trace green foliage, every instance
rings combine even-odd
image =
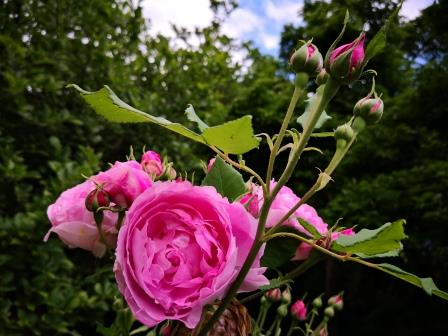
[[[213,186],[223,197],[227,197],[231,203],[246,192],[246,187],[242,175],[231,166],[225,162],[218,156],[215,161],[211,169],[207,174],[202,182],[202,185]]]
[[[387,223],[375,230],[363,229],[352,236],[345,235],[341,235],[336,241],[332,243],[331,249],[337,252],[352,254],[365,258],[393,256],[397,256],[402,249],[401,240],[405,239],[404,227],[405,221],[403,220],[398,220],[391,223]]]
[[[70,85],[80,92],[82,96],[86,101],[96,112],[104,117],[109,121],[121,123],[130,123],[151,122],[163,127],[197,142],[217,147],[226,153],[235,154],[242,154],[258,146],[258,141],[253,134],[252,124],[250,116],[245,116],[236,120],[230,121],[218,126],[208,127],[204,127],[206,124],[201,121],[200,125],[203,131],[202,135],[192,131],[181,124],[171,122],[162,117],[156,117],[136,109],[119,99],[113,91],[108,86],[96,92],[89,92],[82,89],[76,85]],[[189,107],[187,116],[193,121],[198,122],[198,116]]]

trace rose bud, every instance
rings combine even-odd
[[[100,188],[95,188],[97,189],[92,190],[87,196],[85,200],[85,205],[87,209],[88,210],[92,212],[96,212],[97,209],[101,207],[108,207],[110,204],[110,198],[107,192],[106,192]]]
[[[355,135],[354,131],[350,125],[346,123],[337,127],[335,131],[334,136],[336,140],[337,147],[341,147],[343,148],[352,140]]]
[[[339,311],[343,309],[343,299],[341,295],[336,295],[331,297],[330,297],[328,301],[328,304],[332,306],[337,310],[339,310]]]
[[[163,175],[170,181],[176,179],[177,173],[175,169],[173,168],[171,163],[165,166],[164,174]]]
[[[279,288],[275,288],[270,290],[265,293],[266,298],[273,302],[279,302],[282,298],[282,294]]]
[[[334,308],[331,306],[327,306],[329,307],[326,307],[324,311],[324,315],[329,318],[333,317],[335,313]]]
[[[141,165],[144,171],[150,175],[153,180],[156,178],[161,176],[163,172],[164,171],[162,162],[160,156],[157,152],[153,151],[146,151],[142,156],[141,161]]]
[[[312,303],[313,307],[318,308],[322,307],[323,302],[322,301],[321,297],[320,296],[316,298],[315,298]]]
[[[331,51],[325,65],[326,71],[335,79],[343,82],[347,84],[352,82],[358,78],[363,67],[365,55],[364,48],[365,34],[363,31],[358,38],[352,42],[341,46]]]
[[[291,294],[289,289],[288,288],[286,289],[282,292],[282,302],[288,304],[291,302]]]
[[[353,111],[355,116],[359,116],[365,121],[367,125],[371,125],[377,123],[381,118],[383,114],[384,108],[384,103],[379,97],[371,98],[367,96],[356,103]]]
[[[286,317],[288,313],[287,305],[284,304],[280,305],[277,309],[277,315],[283,318],[284,317]]]
[[[294,72],[299,73],[303,72],[310,75],[314,75],[319,72],[322,68],[323,64],[323,59],[321,54],[318,50],[316,46],[310,42],[307,42],[292,54],[289,63]]]
[[[301,300],[297,300],[291,307],[291,313],[297,320],[302,321],[306,320],[307,313],[307,309],[305,303]]]

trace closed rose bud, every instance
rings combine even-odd
[[[85,200],[85,205],[88,211],[96,212],[97,209],[101,207],[108,207],[110,204],[110,199],[108,194],[103,190],[99,188],[95,188],[97,189],[92,190],[87,196]]]
[[[141,161],[141,165],[143,169],[153,180],[156,178],[161,176],[164,170],[162,162],[160,156],[157,152],[153,151],[146,151],[142,156]]]
[[[266,298],[273,302],[279,302],[282,298],[282,294],[280,289],[279,288],[275,288],[270,290],[265,293]]]
[[[316,298],[315,298],[312,303],[313,307],[318,308],[322,307],[323,302],[322,301],[321,297],[320,296]]]
[[[339,311],[343,309],[343,300],[341,295],[336,295],[331,297],[330,297],[328,301],[328,304],[332,306],[337,310],[339,310]]]
[[[333,307],[329,306],[325,308],[324,313],[325,316],[330,318],[334,316],[335,312]]]
[[[322,69],[323,63],[323,59],[321,54],[318,50],[316,46],[310,42],[307,42],[292,54],[289,63],[294,72],[299,73],[303,72],[311,75],[315,75]]]
[[[381,118],[383,114],[384,108],[384,103],[379,97],[371,98],[369,96],[360,100],[355,104],[353,112],[355,116],[360,117],[365,121],[367,125],[371,125],[377,123]]]
[[[277,315],[281,317],[286,317],[288,313],[287,305],[283,304],[279,306],[277,310]]]
[[[336,146],[339,148],[345,148],[348,143],[354,138],[355,134],[355,133],[349,123],[338,126],[335,131],[334,136],[336,140]]]
[[[177,173],[175,169],[173,168],[171,164],[170,164],[165,167],[164,177],[165,176],[168,180],[172,180],[176,179]]]
[[[297,320],[302,321],[306,320],[307,313],[307,309],[305,303],[301,300],[297,300],[291,307],[291,313]]]
[[[352,82],[358,78],[362,70],[365,56],[364,48],[365,34],[363,31],[358,38],[352,42],[341,46],[331,51],[325,65],[326,71],[335,79],[347,84]]]
[[[282,302],[285,303],[289,304],[291,301],[291,294],[289,289],[288,288],[286,289],[282,292]]]

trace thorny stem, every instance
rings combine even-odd
[[[283,173],[272,192],[272,195],[276,195],[279,191],[286,183],[290,178],[298,162],[302,153],[305,148],[319,118],[329,102],[335,95],[339,89],[340,84],[334,80],[330,76],[327,81],[324,88],[323,93],[319,100],[316,100],[308,120],[300,137],[297,147],[293,150],[291,159],[289,160],[284,172]]]
[[[293,113],[298,101],[304,90],[304,86],[305,86],[308,80],[308,74],[301,73],[296,75],[299,79],[299,76],[304,77],[297,80],[293,94],[281,127],[270,154],[268,166],[267,170],[266,181],[267,189],[269,192],[270,186],[270,181],[272,177],[273,169],[275,161],[277,155],[281,145],[290,121],[292,117]]]

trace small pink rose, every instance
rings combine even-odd
[[[306,320],[307,313],[307,309],[305,303],[301,300],[297,300],[291,307],[291,313],[297,320],[302,321]]]
[[[146,151],[142,156],[141,161],[141,165],[144,171],[150,175],[153,180],[156,178],[161,176],[164,170],[163,164],[161,160],[160,156],[157,152],[153,151]]]
[[[282,293],[280,289],[279,288],[275,288],[270,290],[265,293],[265,297],[269,299],[270,301],[275,302],[279,302],[282,298]]]
[[[55,232],[63,242],[72,248],[77,247],[90,251],[96,256],[101,257],[105,252],[107,247],[100,240],[100,236],[92,213],[86,208],[85,203],[87,197],[96,187],[94,183],[90,181],[86,181],[78,185],[63,192],[53,204],[48,207],[47,214],[52,226],[46,235],[43,241],[47,241],[51,232]],[[109,211],[105,211],[102,226],[107,245],[114,246],[115,244],[117,232],[115,228],[115,224],[117,220],[117,214]]]
[[[152,181],[149,176],[145,172],[137,161],[132,160],[124,162],[117,162],[108,170],[90,178],[92,181],[101,186],[102,189],[107,192],[112,202],[124,208],[128,208],[137,197],[148,188],[152,185]]]
[[[249,215],[240,203],[230,203],[218,193],[214,187],[194,186],[187,182],[156,182],[152,187],[137,198],[128,211],[124,224],[119,233],[116,254],[115,273],[119,288],[135,317],[147,326],[153,326],[165,320],[180,320],[189,328],[194,328],[200,320],[204,306],[223,297],[244,263],[255,237],[258,222]],[[263,274],[265,269],[259,265],[263,248],[257,257],[239,291],[252,291],[270,282]]]

